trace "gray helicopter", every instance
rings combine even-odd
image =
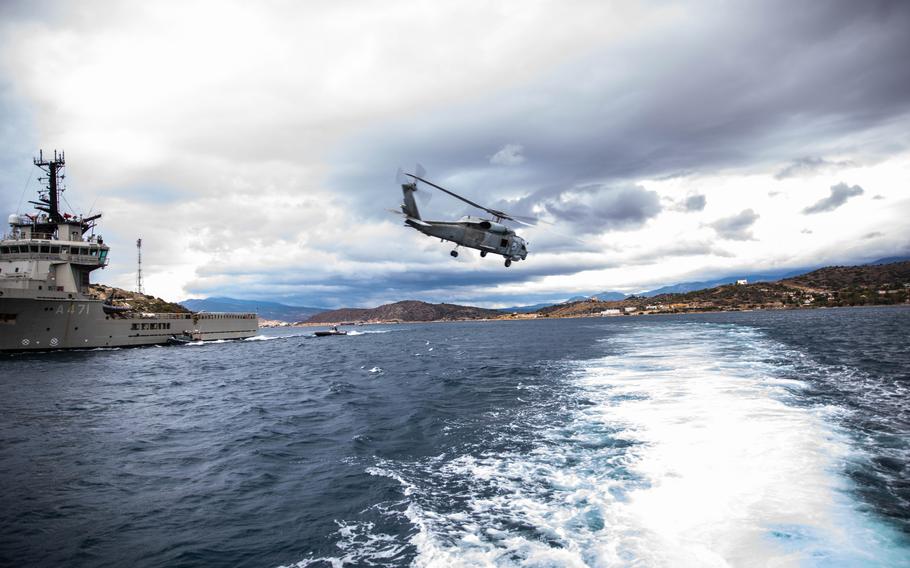
[[[505,259],[505,267],[511,266],[512,262],[526,259],[528,253],[526,241],[516,234],[514,230],[501,223],[505,220],[531,226],[533,223],[503,212],[485,207],[425,179],[423,169],[418,165],[416,174],[404,173],[399,170],[398,179],[401,185],[404,199],[401,205],[401,213],[405,218],[405,224],[427,235],[455,243],[455,248],[449,253],[453,257],[459,256],[458,248],[462,246],[479,250],[481,258],[490,253],[502,255]],[[426,189],[418,189],[418,181],[460,200],[493,216],[492,220],[467,215],[456,221],[429,221],[421,218],[414,195],[422,193],[426,194]]]

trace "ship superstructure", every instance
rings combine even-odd
[[[0,241],[0,350],[17,350],[106,347],[166,343],[175,338],[200,340],[245,338],[255,335],[258,330],[257,314],[213,313],[190,314],[186,313],[160,314],[140,313],[92,295],[90,291],[91,272],[107,266],[109,247],[95,231],[100,214],[85,216],[61,212],[60,204],[65,156],[55,151],[53,158],[45,158],[42,151],[34,162],[46,175],[42,180],[48,182],[39,192],[37,201],[31,201],[37,212],[31,215],[9,215],[10,230]]]

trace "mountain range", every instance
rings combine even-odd
[[[499,318],[506,314],[500,311],[450,304],[432,304],[419,301],[409,300],[384,305],[374,308],[346,308],[322,312],[309,318],[308,323],[327,323],[383,321],[420,322],[431,321]]]
[[[295,306],[275,302],[237,299],[226,297],[183,300],[179,304],[193,311],[226,312],[257,312],[262,319],[288,322],[313,321],[362,321],[370,319],[369,308],[346,308],[346,315],[340,310],[330,310],[326,308]],[[736,274],[703,281],[681,282],[632,295],[614,291],[605,291],[584,296],[574,296],[560,302],[549,302],[504,308],[498,312],[517,313],[530,313],[554,306],[570,304],[595,298],[604,302],[620,301],[633,297],[651,298],[667,294],[683,294],[732,284],[741,279],[746,279],[749,283],[778,281],[809,273],[819,267],[804,267],[806,268]],[[383,317],[405,321],[429,321],[412,319],[401,310],[405,304],[417,309],[421,318],[445,319],[452,316],[456,307],[479,311],[476,316],[458,316],[453,319],[463,319],[491,317],[482,313],[495,311],[449,304],[428,304],[416,301],[409,301],[386,305],[400,307],[387,310]],[[910,260],[910,256],[893,256],[872,261],[861,266],[874,266]],[[310,320],[316,315],[332,312],[326,319]],[[449,306],[446,308],[426,308],[426,306]],[[377,310],[386,306],[371,309]]]
[[[893,263],[827,267],[773,282],[754,282],[746,284],[729,284],[681,293],[668,293],[650,297],[630,296],[620,301],[606,301],[591,299],[551,306],[537,311],[537,317],[579,317],[628,313],[677,313],[727,310],[784,309],[802,307],[825,307],[904,304],[910,301],[910,260]]]

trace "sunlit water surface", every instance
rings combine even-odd
[[[125,566],[910,566],[910,308],[884,308],[681,316],[359,327],[350,337],[312,338],[310,330],[266,330],[251,340],[170,347],[3,356],[0,362],[0,560],[3,565]]]

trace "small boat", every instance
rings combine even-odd
[[[189,343],[193,343],[201,340],[201,335],[194,330],[193,332],[185,331],[181,334],[177,335],[171,335],[167,340],[169,344],[174,345],[184,345]]]
[[[336,336],[340,336],[347,335],[347,331],[340,330],[336,327],[334,327],[330,330],[317,331],[313,333],[317,337]]]

